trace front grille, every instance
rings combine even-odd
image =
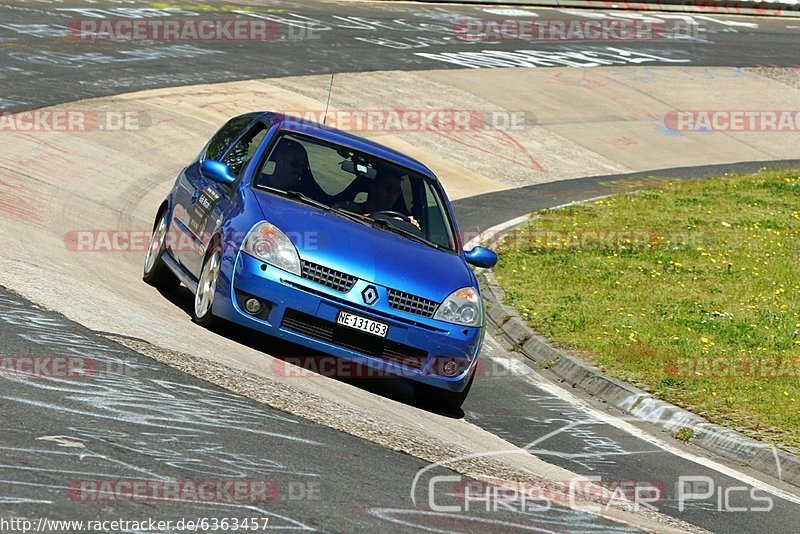
[[[292,309],[286,309],[281,324],[281,328],[288,330],[353,351],[394,363],[416,370],[421,370],[428,355],[426,351],[386,339],[374,336]]]
[[[349,292],[357,281],[357,277],[305,260],[301,260],[301,277],[307,279],[343,293]],[[433,317],[438,306],[437,302],[397,290],[388,289],[390,307],[395,309],[429,318]]]
[[[389,299],[389,303],[392,308],[430,318],[434,316],[438,303],[434,301],[426,299],[407,293],[392,289],[388,289]]]
[[[320,284],[340,292],[348,292],[356,282],[357,278],[348,274],[301,259],[301,273],[302,277]]]

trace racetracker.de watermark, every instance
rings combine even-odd
[[[774,379],[781,378],[800,379],[800,357],[772,357],[745,355],[735,356],[722,356],[674,357],[667,361],[666,368],[666,374],[672,377],[695,378],[710,378],[733,379],[741,378],[752,379]]]
[[[0,112],[0,132],[55,132],[78,133],[101,131],[117,132],[122,131],[140,131],[150,126],[151,122],[150,116],[147,112],[131,110],[123,111],[105,111],[61,109],[57,110],[37,110],[21,112]]]
[[[666,128],[673,131],[686,132],[711,132],[715,131],[736,132],[789,132],[800,131],[800,110],[740,110],[674,110],[669,112],[664,116],[663,123]]]
[[[42,378],[59,379],[82,378],[95,376],[98,371],[97,360],[93,358],[73,355],[17,355],[9,356],[0,354],[0,378]]]
[[[297,41],[319,39],[322,34],[311,27],[298,28],[290,25],[283,29],[276,21],[259,18],[231,19],[186,18],[182,19],[150,18],[127,18],[109,19],[87,18],[72,20],[68,25],[67,35],[71,39],[78,40],[128,42],[148,41],[155,42],[232,42],[250,41],[265,42],[281,40]]]
[[[700,25],[676,21],[670,24],[660,21],[653,21],[641,19],[615,19],[611,18],[590,20],[570,19],[566,20],[518,19],[487,20],[472,18],[463,18],[453,24],[453,32],[457,39],[470,42],[493,42],[516,41],[530,42],[545,41],[653,41],[671,38],[695,36],[702,31]]]
[[[518,229],[493,234],[492,232],[464,232],[464,242],[474,241],[481,242],[499,240],[505,250],[539,252],[537,253],[590,251],[605,252],[626,252],[633,253],[659,249],[690,249],[691,237],[687,234],[664,234],[656,230],[628,229],[615,230],[611,229],[556,230],[535,229],[523,227]]]
[[[159,502],[163,501],[213,503],[269,503],[278,500],[319,500],[321,496],[320,482],[290,481],[282,485],[273,480],[216,479],[212,480],[174,480],[98,479],[96,480],[72,480],[67,489],[69,500],[80,502]]]
[[[434,109],[344,110],[289,110],[282,113],[292,120],[302,129],[305,124],[310,128],[316,128],[320,124],[346,131],[357,132],[415,132],[422,131],[463,132],[489,130],[512,131],[523,131],[531,128],[535,123],[531,114],[522,111],[460,109]]]
[[[99,229],[93,230],[70,230],[64,236],[64,242],[66,249],[72,252],[117,253],[133,252],[138,253],[149,251],[153,230]],[[165,237],[165,248],[174,252],[194,252],[203,251],[194,237],[185,232],[177,230],[169,230]],[[305,250],[317,250],[320,246],[320,237],[334,237],[317,231],[301,232],[294,232],[288,231],[284,233],[297,248]],[[249,232],[229,232],[225,237],[224,246],[235,249],[246,242]],[[201,234],[195,237],[205,244],[211,241],[212,235]]]
[[[495,378],[515,376],[520,371],[487,358],[478,359],[475,363],[463,356],[435,356],[429,359],[413,355],[397,355],[392,362],[375,360],[366,365],[339,357],[326,355],[309,355],[307,356],[286,356],[274,360],[272,364],[273,373],[277,376],[296,379],[312,379],[324,377],[338,379],[352,379],[413,378],[421,376],[461,376],[472,365],[474,376]]]

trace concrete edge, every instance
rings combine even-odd
[[[482,270],[476,273],[484,302],[487,324],[507,350],[523,354],[534,367],[546,369],[555,374],[562,382],[579,389],[635,418],[655,425],[675,437],[689,433],[688,442],[718,455],[800,488],[800,457],[717,424],[712,423],[689,411],[661,400],[649,393],[625,382],[604,375],[600,370],[583,359],[557,347],[530,327],[514,308],[504,304],[505,293],[499,286],[492,270]],[[490,233],[490,242],[485,244],[495,246],[504,232]],[[517,220],[515,224],[504,229],[508,231],[525,223]]]
[[[778,0],[768,1],[760,0],[667,0],[638,2],[591,0],[378,0],[382,1],[397,1],[442,4],[459,4],[492,7],[513,6],[557,8],[600,9],[628,11],[653,11],[694,13],[710,15],[784,16],[791,17],[800,17],[800,4],[792,4]]]

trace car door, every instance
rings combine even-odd
[[[202,258],[207,242],[203,235],[209,219],[215,208],[215,204],[221,200],[220,188],[213,185],[200,174],[200,165],[204,160],[209,159],[221,161],[229,149],[253,121],[253,116],[241,116],[230,120],[213,136],[197,160],[184,169],[179,177],[176,190],[173,217],[174,226],[178,231],[171,251],[174,258],[195,277],[199,276],[198,261],[202,262]],[[201,202],[199,210],[197,202]]]

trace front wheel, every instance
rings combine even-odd
[[[453,414],[459,410],[466,399],[474,381],[474,372],[463,391],[459,392],[455,392],[443,389],[417,382],[413,383],[414,398],[419,403],[437,412]]]
[[[168,230],[167,231],[169,210],[165,210],[159,217],[154,227],[144,266],[143,277],[143,281],[150,285],[155,287],[160,290],[170,292],[178,288],[180,281],[170,270],[164,262],[162,257],[165,253]]]
[[[212,313],[216,287],[220,271],[222,256],[222,247],[218,244],[213,244],[206,255],[203,265],[195,294],[192,317],[193,321],[207,328],[211,328],[217,320]]]

